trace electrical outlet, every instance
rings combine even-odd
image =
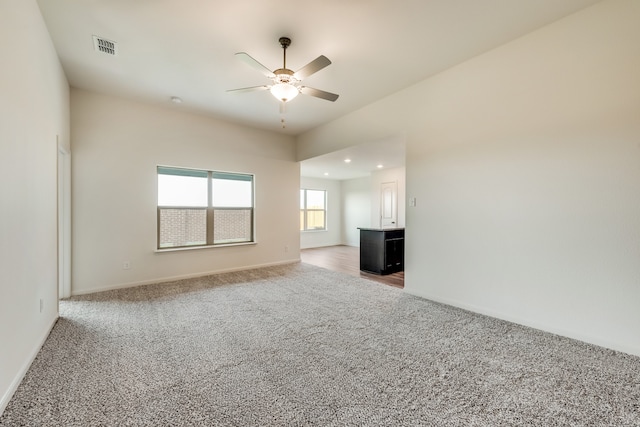
[[[286,244],[284,247],[284,252],[287,253],[288,253],[289,249],[289,248]]]
[[[130,263],[129,261],[125,261],[124,263],[123,261],[123,269],[127,270],[130,269]]]

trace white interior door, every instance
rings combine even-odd
[[[381,184],[381,228],[397,228],[397,181],[393,182],[386,182]]]

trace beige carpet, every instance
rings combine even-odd
[[[366,426],[534,426],[640,426],[640,358],[630,356],[420,299],[385,285],[303,264],[295,264],[76,297],[62,303],[61,318],[0,419],[1,426],[269,426],[273,425]]]

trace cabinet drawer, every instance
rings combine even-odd
[[[384,231],[384,238],[387,239],[393,239],[404,238],[404,230],[391,230],[389,231]]]

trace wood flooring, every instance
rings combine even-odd
[[[363,272],[359,270],[360,256],[359,248],[345,245],[318,248],[302,249],[300,255],[302,262],[322,267],[354,276],[376,281],[391,286],[402,288],[404,287],[404,272],[400,272],[387,275],[379,275]]]

